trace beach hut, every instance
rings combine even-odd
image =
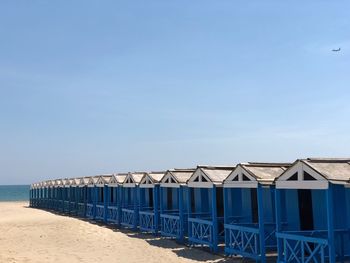
[[[122,204],[121,200],[122,194],[122,185],[127,175],[128,174],[114,174],[109,181],[108,186],[109,191],[107,196],[108,200],[107,215],[107,223],[111,224],[115,224],[119,226],[121,221],[121,214]]]
[[[166,172],[148,172],[150,173],[145,173],[143,177],[140,182],[140,195],[139,202],[140,206],[139,213],[139,227],[140,231],[145,232],[154,233],[154,234],[158,233],[160,224],[160,182]]]
[[[78,192],[79,188],[78,187],[80,182],[80,178],[72,178],[68,181],[70,181],[69,186],[70,184],[70,196],[69,213],[72,215],[77,215],[78,209]]]
[[[168,170],[165,174],[161,181],[160,190],[160,211],[161,231],[161,235],[167,237],[174,238],[181,242],[184,242],[184,238],[187,234],[188,203],[187,199],[188,197],[188,193],[187,182],[195,170],[196,169],[176,169],[174,170]]]
[[[224,211],[225,245],[225,253],[229,255],[239,255],[263,262],[266,262],[266,253],[274,251],[275,254],[277,249],[275,233],[276,232],[275,211],[275,188],[274,183],[276,178],[280,176],[290,165],[285,163],[240,163],[224,181]]]
[[[89,177],[82,177],[81,179],[80,177],[79,183],[77,189],[77,203],[78,201],[77,208],[77,215],[80,217],[86,217],[86,212],[87,198],[88,200],[87,194],[88,190],[87,186],[89,181]]]
[[[31,191],[31,207],[36,207],[37,197],[37,183],[33,183],[31,186],[30,193]]]
[[[41,208],[42,202],[43,193],[42,182],[39,182],[37,185],[38,196],[37,197],[37,207],[40,208]]]
[[[53,184],[52,180],[48,180],[47,183],[47,192],[48,190],[47,197],[47,206],[46,208],[50,210],[51,208],[52,210],[52,205],[53,189]]]
[[[217,252],[219,242],[224,241],[224,229],[223,188],[223,182],[235,167],[233,166],[198,166],[197,168],[188,181],[188,205],[189,209],[188,222],[188,240],[190,245],[198,244],[202,246],[208,246],[212,251]]]
[[[63,194],[62,192],[63,206],[63,213],[69,214],[70,198],[70,180],[67,178],[63,179],[62,180],[62,187]]]
[[[86,213],[86,217],[90,219],[95,219],[96,203],[97,193],[97,189],[96,184],[99,177],[100,176],[93,176],[89,178],[87,186],[87,194]]]
[[[139,185],[142,179],[145,174],[144,172],[137,172],[133,173],[128,173],[123,183],[122,192],[121,226],[128,228],[137,229],[139,220]]]
[[[109,190],[108,185],[112,177],[112,175],[102,175],[100,176],[99,176],[96,182],[96,188],[97,186],[96,193],[96,204],[95,219],[101,221],[107,222],[107,215]]]
[[[278,254],[278,262],[332,262],[348,262],[350,254],[350,221],[349,190],[345,187],[350,177],[350,159],[322,159],[311,158],[296,160],[292,166],[283,173],[276,181],[276,215]]]

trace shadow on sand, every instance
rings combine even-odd
[[[124,234],[131,238],[144,239],[149,245],[169,249],[179,257],[202,262],[213,261],[219,263],[223,263],[254,262],[240,257],[225,257],[224,253],[214,254],[209,251],[209,249],[196,247],[190,247],[176,242],[175,240],[149,234],[140,232],[134,232],[133,230],[122,228],[120,228],[116,225],[107,225],[102,221],[97,221],[85,218],[82,218],[75,215],[69,215],[65,213],[51,210],[44,210],[55,215],[63,216],[67,216],[84,221],[85,222],[102,227],[107,228],[115,232],[119,232]],[[24,208],[29,208],[34,209],[28,206],[24,206]],[[34,208],[42,211],[44,209]]]

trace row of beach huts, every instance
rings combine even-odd
[[[135,172],[66,179],[50,180],[30,185],[30,206],[59,212],[102,222],[120,227],[173,239],[191,246],[207,246],[212,252],[224,251],[226,255],[240,256],[262,262],[275,257],[278,262],[350,262],[350,159],[328,158],[297,159],[294,163],[243,163],[233,166],[199,166],[193,169],[175,169],[162,172]]]

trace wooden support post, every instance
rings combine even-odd
[[[216,185],[213,185],[212,190],[211,188],[212,194],[212,220],[213,224],[212,243],[212,248],[214,252],[217,252],[218,250],[218,238],[219,240],[218,226],[217,207],[216,198],[216,194],[217,188],[216,190]]]
[[[334,186],[330,183],[329,182],[329,186],[327,190],[326,189],[327,195],[327,216],[328,232],[328,236],[329,256],[329,262],[331,263],[335,263],[336,260],[335,247],[334,224],[334,195]]]
[[[257,193],[258,209],[258,215],[259,229],[259,233],[260,253],[260,261],[263,263],[267,262],[266,261],[265,239],[265,229],[264,210],[263,191],[263,189],[260,183],[258,183]]]
[[[137,229],[138,221],[138,217],[140,204],[139,203],[141,198],[140,197],[140,188],[137,186],[136,185],[133,189],[134,193],[134,215],[133,220],[134,218],[133,227],[135,231]]]
[[[275,191],[275,204],[276,228],[276,233],[280,233],[282,230],[282,223],[281,202],[281,191],[283,190],[277,189]],[[283,255],[283,251],[282,240],[279,238],[277,238],[277,251],[278,255],[277,262],[282,262]]]
[[[180,185],[181,186],[177,189],[178,191],[178,198],[179,216],[179,240],[182,244],[184,241],[184,227],[185,219],[183,203],[183,190],[184,186]]]

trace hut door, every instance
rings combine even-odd
[[[219,217],[223,217],[224,215],[223,197],[223,187],[217,187],[216,190],[216,199],[217,215]]]
[[[167,189],[167,208],[168,210],[172,210],[172,202],[173,204],[172,196],[173,198],[172,193],[172,188],[169,187],[165,189]]]
[[[153,208],[153,200],[154,202],[153,197],[153,188],[147,188],[148,192],[149,203],[149,207]]]
[[[257,194],[257,190],[256,188],[252,188],[250,189],[251,195],[251,201],[252,217],[252,222],[254,223],[258,223],[258,205]]]
[[[311,190],[309,189],[299,189],[298,192],[298,199],[299,211],[300,229],[301,231],[308,230],[312,230],[314,229],[313,218],[312,195]]]

